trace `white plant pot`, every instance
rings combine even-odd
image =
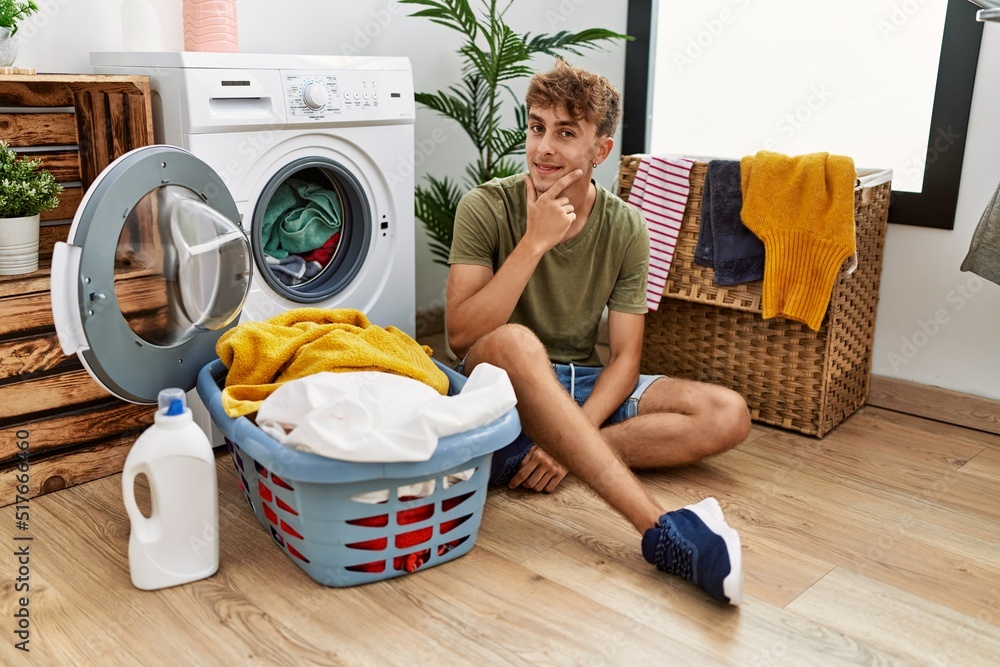
[[[16,218],[0,218],[0,275],[14,275],[30,273],[38,270],[40,216],[36,215]]]
[[[17,57],[19,48],[19,37],[16,33],[11,35],[11,28],[0,28],[0,67],[9,67],[13,65]]]

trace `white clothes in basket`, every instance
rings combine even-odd
[[[383,372],[364,372],[318,373],[287,382],[272,393],[262,404],[257,415],[257,426],[280,443],[291,448],[345,461],[374,462],[426,461],[434,454],[439,438],[485,426],[508,412],[517,402],[506,371],[483,362],[474,369],[460,393],[454,396],[443,396],[426,384],[410,378]]]

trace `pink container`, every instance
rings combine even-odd
[[[186,51],[221,52],[239,52],[238,41],[237,0],[183,0],[184,47]]]

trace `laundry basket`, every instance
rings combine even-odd
[[[868,395],[880,275],[891,188],[891,169],[859,169],[854,201],[859,267],[852,274],[842,267],[834,286],[829,307],[819,331],[812,331],[804,324],[779,317],[765,320],[761,317],[762,281],[730,286],[714,285],[714,270],[694,263],[707,162],[695,161],[690,174],[691,188],[659,309],[647,314],[640,372],[702,381],[729,387],[745,397],[753,420],[821,437],[864,405]],[[627,201],[642,155],[621,156],[617,194]]]
[[[520,432],[520,421],[514,408],[489,425],[441,439],[432,457],[425,462],[365,463],[340,461],[287,448],[260,430],[247,417],[229,418],[222,409],[222,388],[227,369],[218,359],[202,368],[198,378],[197,390],[227,442],[244,498],[262,526],[290,559],[316,581],[327,586],[344,587],[386,579],[433,567],[463,555],[473,548],[482,517],[492,453],[512,441]],[[466,378],[439,364],[450,380],[450,394],[458,393]]]

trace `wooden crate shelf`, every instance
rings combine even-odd
[[[42,213],[39,270],[30,274],[0,277],[0,480],[0,506],[14,502],[12,469],[16,466],[18,433],[29,433],[30,497],[119,472],[134,438],[151,423],[155,407],[133,405],[113,398],[94,381],[76,358],[63,356],[52,323],[50,292],[50,262],[54,243],[67,239],[70,223],[88,187],[106,166],[125,152],[154,142],[148,76],[127,76],[42,74],[38,75],[0,75],[0,138],[19,151],[39,159],[64,187],[57,210]],[[125,310],[142,311],[162,300],[155,281],[144,275],[122,284],[119,297]]]

